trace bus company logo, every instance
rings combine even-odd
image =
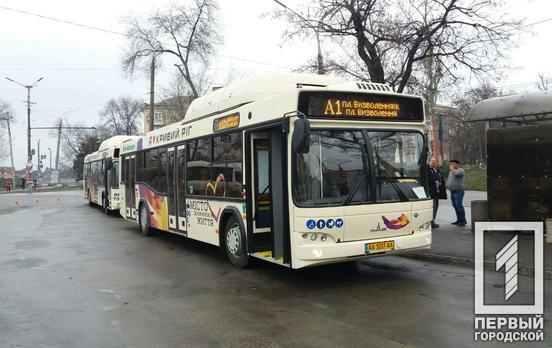
[[[544,270],[543,247],[543,222],[475,222],[475,229],[475,337],[476,341],[495,341],[507,342],[530,341],[542,341],[544,324],[543,311],[544,307],[543,303],[544,293],[543,280]],[[534,275],[533,282],[520,282],[518,276],[518,260],[520,254],[531,255],[530,247],[520,243],[519,234],[523,232],[523,238],[533,236],[533,255]],[[490,235],[486,232],[495,232],[492,236],[500,236],[501,232],[509,238],[498,248],[485,246],[485,235]],[[490,270],[485,268],[485,251],[493,253],[494,267]],[[497,294],[496,286],[489,286],[490,283],[496,283],[495,277],[502,278],[504,290]],[[524,291],[518,291],[521,287]],[[526,295],[532,293],[532,296]]]
[[[398,218],[389,220],[389,219],[384,216],[382,216],[383,223],[384,223],[387,228],[393,230],[397,230],[402,228],[408,225],[410,221],[409,220],[407,216],[403,213]]]
[[[377,228],[374,228],[370,229],[370,232],[386,232],[387,230],[387,228],[383,227],[382,228],[379,221],[376,227]]]
[[[308,219],[310,220],[307,220],[306,225],[307,228],[312,230],[313,229],[316,227],[316,221],[312,219]]]
[[[334,227],[335,223],[336,222],[332,219],[328,219],[326,222],[326,227],[330,229]]]

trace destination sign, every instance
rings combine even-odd
[[[299,109],[309,117],[325,117],[355,119],[364,119],[390,121],[423,121],[423,107],[421,99],[416,98],[373,94],[349,93],[325,93],[321,92],[309,93],[301,93],[299,104]]]
[[[239,127],[240,120],[240,116],[239,113],[238,113],[226,116],[215,119],[213,125],[213,131],[216,132]]]

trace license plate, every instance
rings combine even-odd
[[[366,243],[365,246],[365,252],[366,254],[371,253],[376,253],[381,252],[390,251],[395,249],[395,242],[393,241],[380,241],[382,242]]]

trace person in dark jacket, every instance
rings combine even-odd
[[[447,195],[446,190],[444,179],[441,173],[437,167],[437,162],[435,158],[431,158],[428,163],[428,178],[429,194],[433,201],[433,219],[431,223],[432,228],[438,228],[439,226],[435,221],[435,220],[439,206],[439,199],[447,199]]]

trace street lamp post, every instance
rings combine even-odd
[[[14,83],[19,85],[27,89],[27,112],[28,124],[27,131],[28,145],[28,149],[27,156],[28,154],[27,163],[27,180],[30,180],[30,175],[32,168],[32,163],[31,140],[31,132],[30,119],[31,107],[30,90],[38,84],[44,77],[41,77],[31,85],[25,85],[18,82],[10,78],[6,77],[7,80]]]
[[[40,147],[40,143],[41,139],[38,139],[37,150],[37,178],[36,176],[37,182],[38,182],[40,178],[40,174],[41,160]]]

